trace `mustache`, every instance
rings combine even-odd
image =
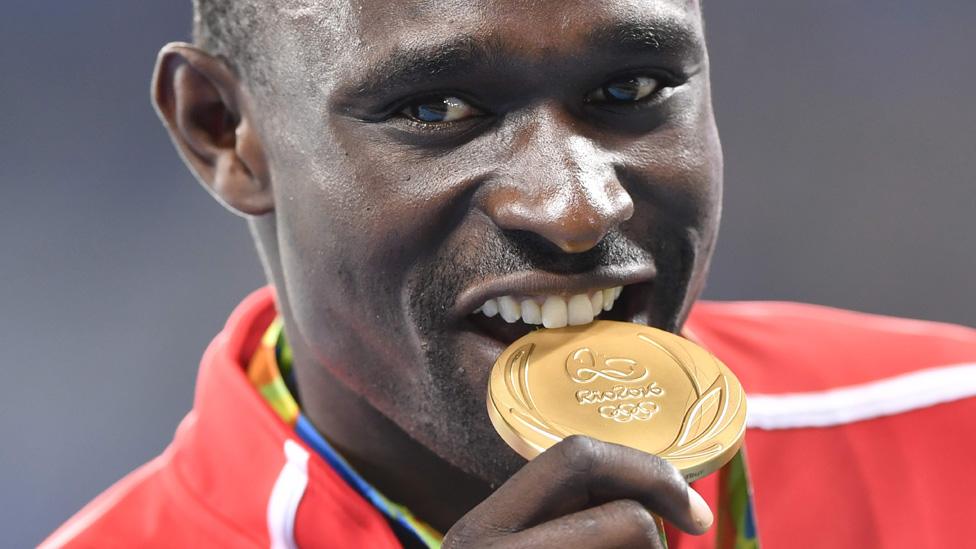
[[[508,273],[531,270],[545,271],[556,274],[580,274],[603,267],[618,266],[651,262],[651,255],[626,237],[618,230],[611,230],[594,248],[578,253],[566,253],[549,241],[537,234],[525,231],[507,231],[501,234],[500,238],[483,243],[485,248],[479,255],[478,267],[470,275],[486,278]]]

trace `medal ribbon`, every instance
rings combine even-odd
[[[284,337],[281,318],[277,318],[267,330],[258,349],[252,357],[247,372],[249,379],[272,409],[308,446],[312,448],[356,491],[392,523],[413,535],[425,546],[430,549],[441,548],[443,535],[413,515],[406,507],[390,500],[364,479],[327,441],[301,411],[285,380],[292,372],[293,355]]]
[[[758,533],[756,526],[751,485],[749,481],[747,462],[745,455],[745,446],[719,471],[718,532],[716,549],[759,549]]]
[[[747,465],[743,448],[718,472],[720,489],[718,507],[718,516],[716,549],[760,549],[753,510],[751,487],[749,483]],[[663,547],[669,548],[662,520],[655,515],[655,519]]]

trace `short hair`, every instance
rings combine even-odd
[[[257,85],[267,81],[266,67],[261,63],[262,50],[259,46],[262,18],[271,15],[260,11],[268,11],[266,4],[275,4],[264,0],[193,0],[193,37],[196,44],[210,53],[223,59],[244,78]]]

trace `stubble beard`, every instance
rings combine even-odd
[[[400,423],[410,435],[453,466],[493,487],[499,486],[525,464],[525,460],[509,448],[493,428],[487,413],[486,396],[490,365],[465,363],[465,352],[459,340],[458,327],[448,325],[443,312],[452,310],[457,296],[474,282],[486,280],[504,273],[535,269],[559,272],[585,272],[602,266],[627,265],[646,258],[647,253],[618,233],[613,231],[592,251],[574,256],[563,255],[552,260],[537,248],[539,242],[531,237],[510,237],[484,240],[478,246],[460,247],[429,262],[411,277],[409,289],[409,315],[425,360],[422,388],[425,394],[410,417],[401,417]],[[681,272],[676,281],[678,287],[687,288],[687,272]],[[471,384],[470,368],[483,378],[479,384]],[[664,308],[675,311],[680,310],[680,303],[669,303]],[[684,291],[672,296],[681,301]]]

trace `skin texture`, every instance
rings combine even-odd
[[[711,108],[707,61],[699,5],[685,0],[605,1],[368,1],[337,4],[294,0],[280,3],[256,42],[267,45],[263,83],[251,82],[232,59],[221,59],[189,44],[170,44],[161,51],[153,86],[154,103],[184,160],[214,197],[248,219],[279,302],[296,359],[297,390],[304,410],[319,430],[379,489],[449,535],[447,545],[483,546],[500,543],[528,546],[573,539],[584,547],[657,544],[646,507],[694,533],[712,520],[690,500],[684,483],[671,467],[652,456],[586,439],[568,439],[527,466],[495,433],[484,410],[488,370],[507,342],[487,336],[470,314],[487,298],[516,293],[563,294],[627,284],[617,318],[678,331],[703,285],[720,218],[722,157]],[[474,115],[454,122],[423,123],[408,116],[432,97],[461,97]],[[603,85],[639,74],[662,83],[646,100],[620,103],[600,100]]]

